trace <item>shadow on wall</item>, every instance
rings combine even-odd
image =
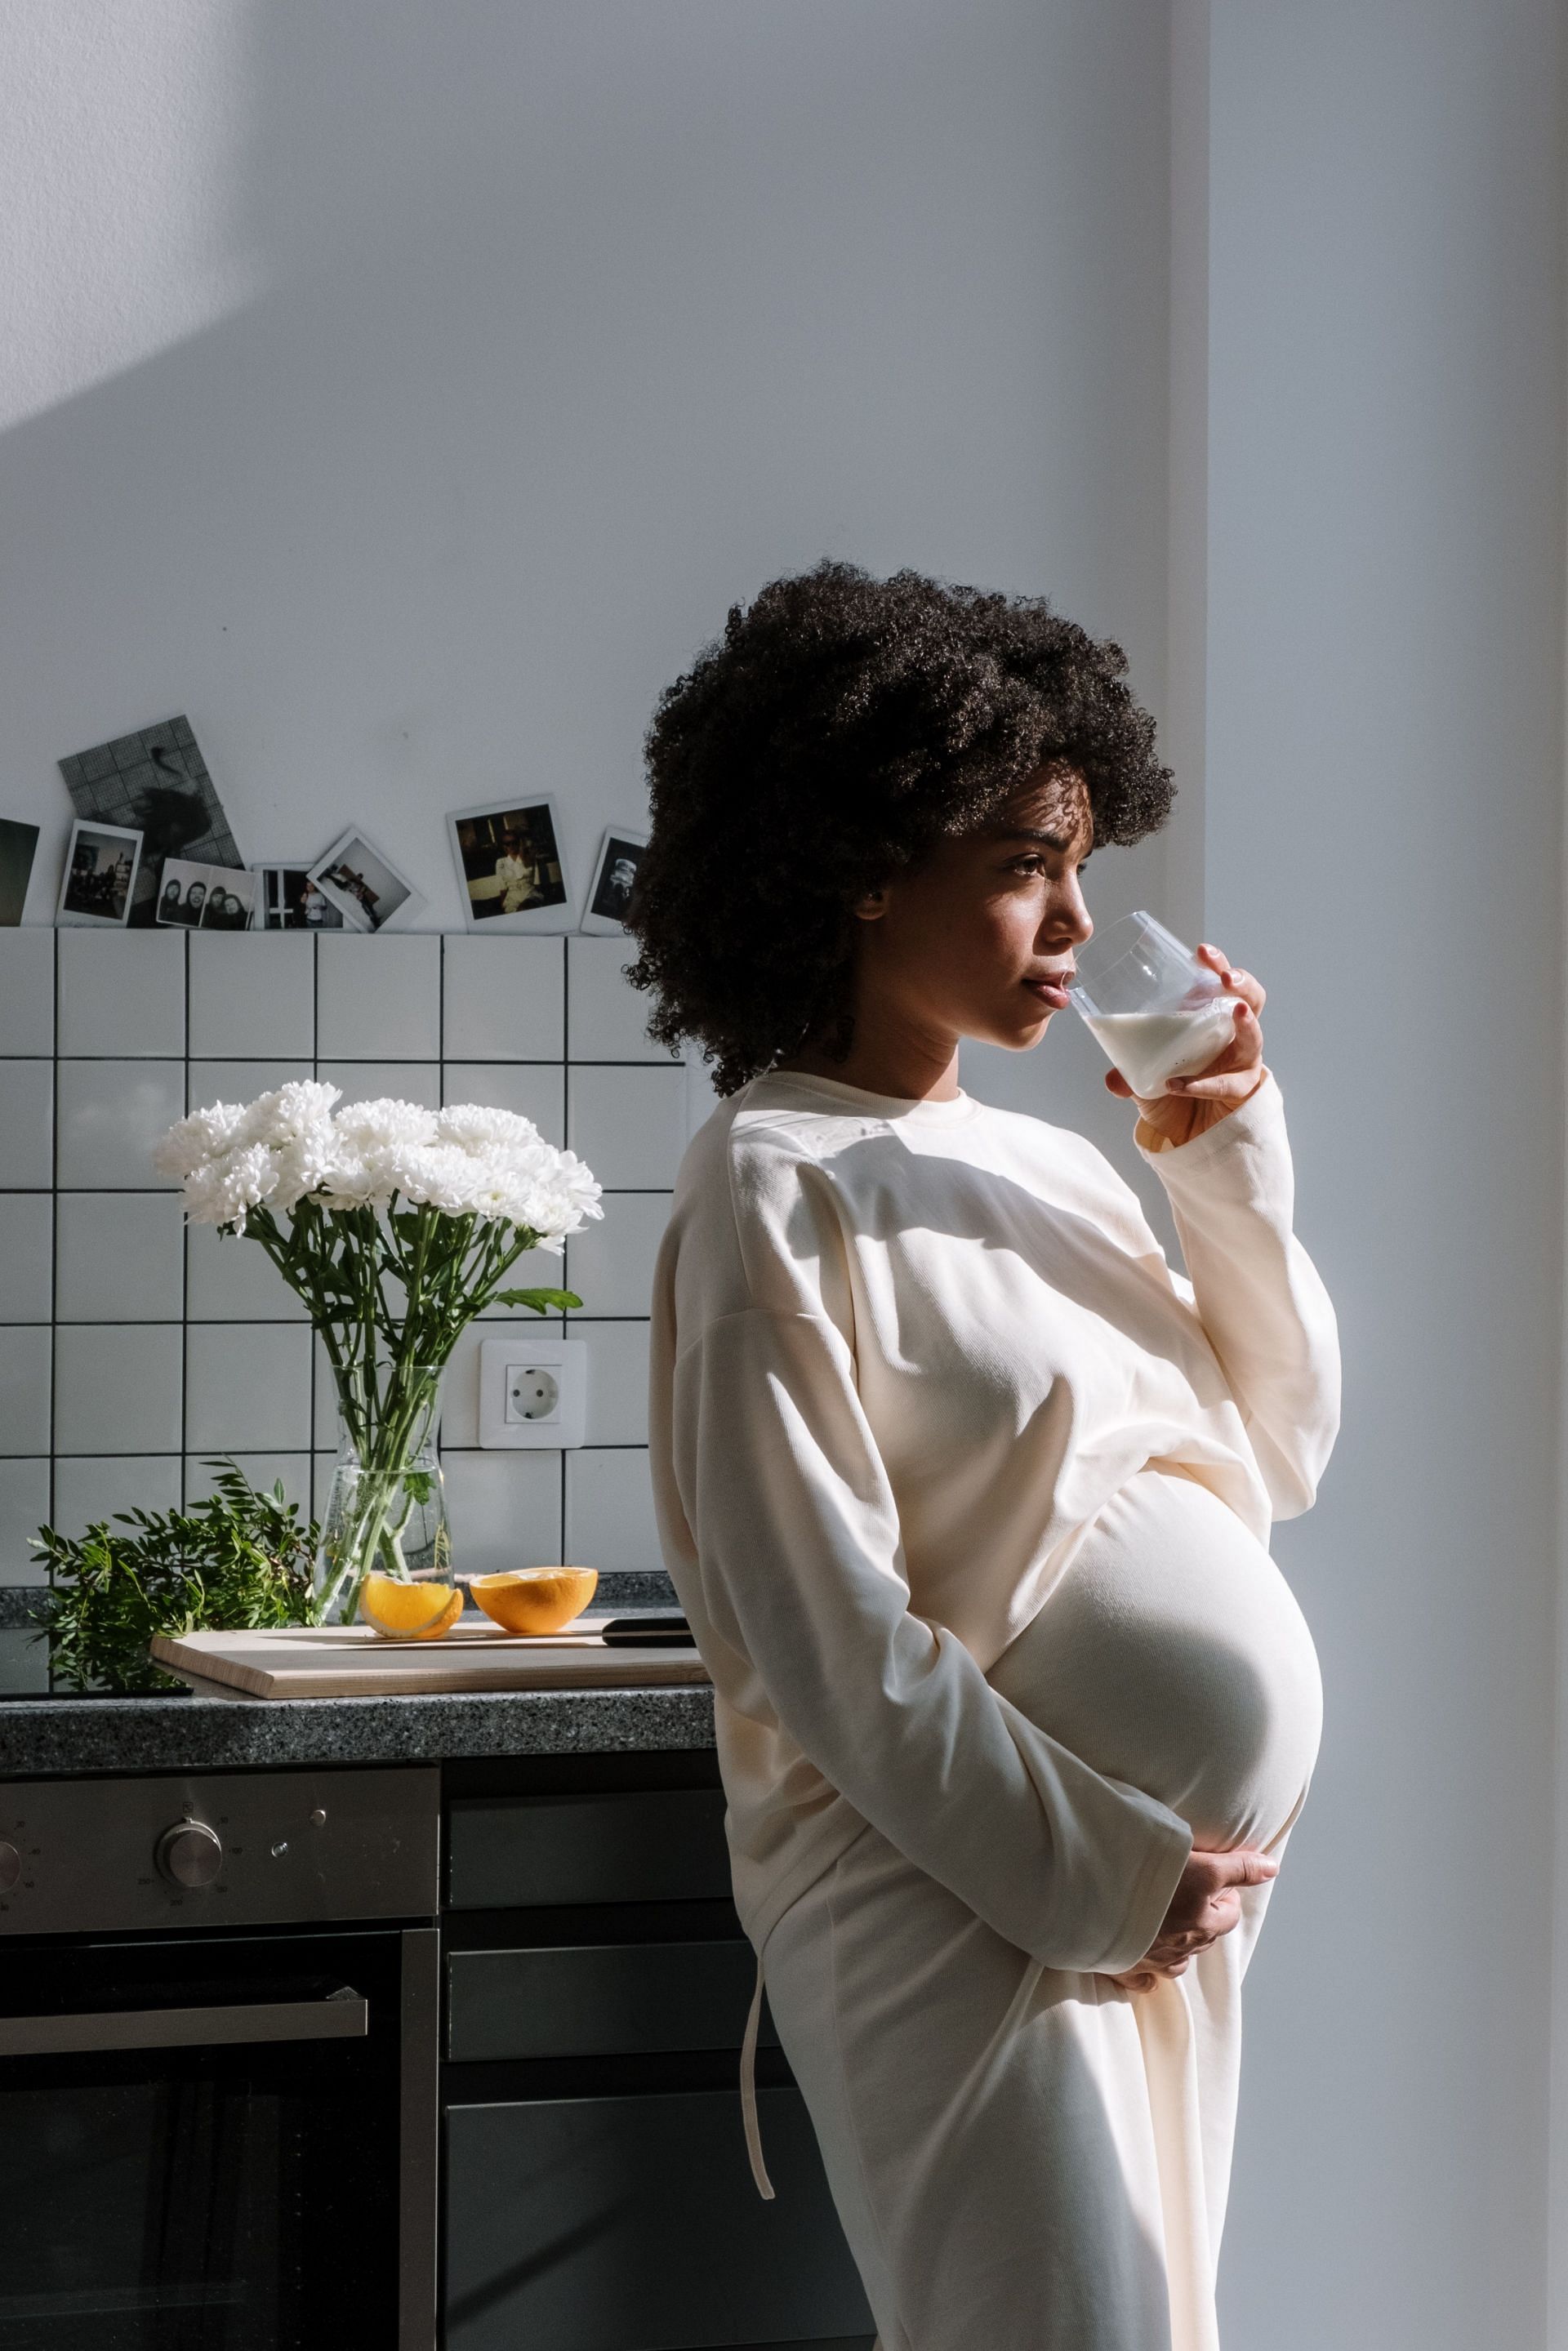
[[[520,779],[561,796],[579,886],[601,824],[641,808],[640,737],[655,695],[761,579],[831,551],[1059,592],[1092,626],[1121,632],[1147,682],[1163,656],[1163,56],[1133,5],[1038,13],[1000,0],[959,16],[873,1],[737,11],[725,0],[448,8],[275,0],[243,18],[242,103],[251,122],[221,205],[225,268],[261,289],[246,309],[22,425],[0,444],[18,571],[13,746],[46,796],[58,754],[178,705],[192,708],[249,857],[315,854],[341,822],[372,818],[447,927],[462,919],[439,817]]]

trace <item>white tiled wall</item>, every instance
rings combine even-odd
[[[180,1206],[150,1165],[152,1143],[184,1110],[215,1099],[245,1100],[291,1077],[319,1073],[357,1098],[385,1092],[432,1103],[475,1100],[518,1110],[585,1158],[606,1186],[605,1215],[559,1259],[540,1256],[518,1273],[578,1289],[586,1309],[568,1319],[591,1345],[588,1444],[575,1454],[486,1452],[476,1448],[474,1332],[449,1373],[442,1445],[459,1564],[469,1570],[572,1557],[611,1570],[658,1565],[645,1461],[646,1323],[651,1271],[680,1154],[714,1100],[699,1070],[674,1061],[643,1035],[646,1005],[620,977],[631,943],[600,938],[111,935],[39,929],[0,930],[0,1584],[38,1580],[26,1539],[47,1518],[68,1533],[119,1509],[167,1507],[209,1490],[204,1455],[233,1452],[257,1483],[278,1478],[304,1504],[324,1506],[334,1429],[330,1384],[294,1298],[255,1245],[183,1228]]]

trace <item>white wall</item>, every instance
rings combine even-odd
[[[522,785],[560,792],[580,864],[606,819],[641,808],[640,737],[656,690],[764,578],[830,551],[1054,593],[1092,627],[1123,634],[1145,692],[1162,684],[1164,61],[1155,0],[987,0],[964,8],[897,0],[538,0],[528,5],[149,0],[113,29],[91,0],[5,15],[5,81],[22,120],[7,172],[25,233],[0,476],[6,514],[3,809],[48,828],[28,918],[46,919],[68,819],[57,756],[183,705],[195,723],[248,856],[311,854],[356,816],[433,879],[431,925],[460,921],[441,811]]]
[[[1313,7],[1216,0],[1212,16],[1206,865],[1207,924],[1255,963],[1273,992],[1265,1023],[1293,1122],[1302,1227],[1341,1311],[1347,1374],[1344,1431],[1315,1511],[1276,1539],[1318,1640],[1328,1695],[1323,1755],[1255,1973],[1223,2307],[1237,2351],[1459,2351],[1542,2344],[1557,1382],[1562,1307],[1561,904],[1563,478],[1563,14],[1552,0],[1322,0]]]

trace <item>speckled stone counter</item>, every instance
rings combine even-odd
[[[0,1700],[0,1778],[445,1761],[455,1759],[711,1748],[714,1743],[712,1692],[706,1686],[276,1701],[227,1701],[195,1697]]]
[[[392,1763],[516,1756],[691,1750],[714,1746],[712,1689],[690,1686],[267,1701],[216,1699],[187,1694],[147,1697],[0,1696],[0,1778]],[[17,1650],[10,1687],[19,1690],[47,1682],[44,1655],[32,1639],[33,1594],[0,1593],[0,1647]],[[603,1601],[628,1614],[674,1604],[674,1591],[662,1573],[615,1572],[601,1578]]]

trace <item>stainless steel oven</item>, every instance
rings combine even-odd
[[[438,1773],[399,1769],[0,1785],[0,2351],[432,2351],[435,2321]]]

